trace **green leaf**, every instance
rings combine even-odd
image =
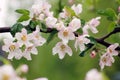
[[[40,25],[41,29],[41,30],[46,31],[47,30],[47,26],[42,22],[41,23],[41,27]]]
[[[72,16],[76,16],[75,12],[69,7],[67,6],[65,6],[65,10],[67,11],[68,15],[72,17]]]
[[[87,37],[91,42],[92,44],[96,44],[97,43],[94,37],[90,36],[91,37]]]
[[[85,24],[85,20],[81,19],[81,26],[83,27]]]
[[[11,33],[13,37],[15,36],[16,32],[20,32],[23,27],[24,29],[24,27],[21,23],[18,23],[14,24],[11,28],[10,34]]]
[[[91,49],[94,45],[95,44],[90,43],[86,45],[86,49],[84,51],[80,52],[79,56],[82,57],[84,57],[86,52]]]
[[[47,44],[49,44],[51,42],[58,31],[57,30],[53,30],[50,34],[48,38],[47,39]]]
[[[25,9],[18,9],[14,12],[20,13],[18,14],[29,15],[30,13],[30,11]]]
[[[17,22],[21,22],[26,21],[30,19],[29,15],[22,15],[17,21]]]
[[[34,28],[38,25],[37,21],[31,20],[29,24],[29,25],[31,29],[36,29]]]
[[[108,32],[109,32],[113,31],[116,26],[116,23],[115,22],[111,22],[109,27],[108,28]]]
[[[97,12],[98,14],[106,16],[109,21],[113,21],[117,19],[117,16],[114,10],[110,8],[109,8],[105,10],[98,10]]]

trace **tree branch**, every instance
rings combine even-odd
[[[104,40],[113,34],[120,32],[120,28],[115,28],[114,30],[105,36],[99,39],[95,38],[96,41],[100,44],[106,47],[109,47],[111,44],[107,42],[104,41]],[[1,28],[0,26],[0,33],[10,32],[10,27],[3,27]],[[46,33],[50,33],[54,30],[50,28],[46,28],[48,29],[46,31],[40,30],[40,32]],[[74,32],[75,36],[79,37],[78,36],[78,33]],[[116,48],[116,50],[120,50],[120,46]]]

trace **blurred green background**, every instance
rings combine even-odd
[[[71,41],[69,45],[72,47],[73,51],[73,56],[71,57],[70,58],[67,54],[63,60],[58,59],[58,55],[53,56],[52,53],[52,49],[59,40],[56,35],[56,38],[48,44],[44,44],[44,46],[40,47],[38,47],[39,53],[37,56],[32,55],[32,61],[27,61],[27,60],[23,58],[20,60],[15,60],[15,59],[12,61],[11,62],[15,68],[22,64],[28,64],[29,66],[29,71],[26,75],[28,79],[28,80],[32,80],[39,77],[46,77],[50,80],[84,80],[86,74],[90,69],[97,68],[100,72],[99,61],[99,56],[98,56],[93,59],[90,58],[89,53],[89,52],[84,56],[86,57],[80,57],[79,55],[79,51],[77,52],[75,51],[74,46],[74,41]],[[76,4],[80,3],[83,4],[83,11],[80,17],[82,19],[86,19],[84,20],[89,21],[91,18],[99,16],[101,16],[96,13],[97,10],[104,10],[108,8],[111,8],[115,10],[117,14],[117,9],[119,5],[118,0],[73,0]],[[111,79],[109,80],[120,80],[120,78],[118,79],[116,78],[120,76],[120,57],[119,57],[114,58],[116,59],[115,63],[111,66],[113,67],[104,67],[106,68],[102,71]],[[111,23],[111,22],[106,20],[106,17],[102,16],[101,23],[99,27],[98,26],[99,33],[93,35],[92,33],[90,34],[97,38],[99,38],[110,32],[109,27]],[[59,14],[56,12],[59,11],[59,5],[58,7],[59,1],[60,0],[49,0],[49,1],[52,5],[52,10],[56,11],[55,15]],[[112,43],[116,42],[120,43],[120,34],[118,33],[114,35],[113,35],[108,39],[106,40]],[[70,4],[68,2],[68,0],[61,0],[62,4],[62,6],[66,5],[70,6]],[[48,37],[49,34],[41,34],[45,37]],[[28,0],[32,2],[29,4],[23,4],[28,5],[30,6],[33,1],[32,0]],[[24,0],[19,0],[19,2],[23,1]],[[20,6],[20,8],[24,8],[22,7]],[[10,24],[10,21],[9,22]]]

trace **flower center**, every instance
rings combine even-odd
[[[27,39],[26,35],[24,35],[20,38],[24,41],[28,40]]]
[[[10,76],[6,74],[5,75],[4,73],[3,78],[2,80],[9,80],[10,78]]]
[[[107,59],[105,57],[101,60],[105,63],[107,62]]]
[[[63,34],[65,37],[68,36],[68,31],[66,29],[63,33]]]
[[[10,45],[9,49],[10,51],[14,51],[16,47],[14,46],[16,45]]]
[[[33,46],[31,46],[27,48],[27,51],[31,51],[32,47]]]
[[[111,54],[113,52],[110,48],[109,51]]]
[[[65,45],[61,45],[60,47],[63,52],[65,49]]]
[[[35,39],[36,37],[38,40],[39,36],[40,35],[35,35]]]

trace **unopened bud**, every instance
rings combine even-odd
[[[96,56],[96,52],[94,51],[92,51],[90,55],[91,58],[94,58]]]

